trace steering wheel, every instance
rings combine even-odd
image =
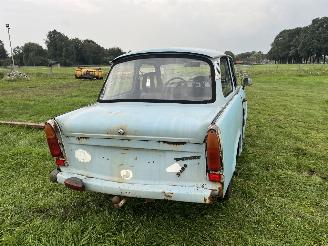
[[[165,85],[176,84],[183,84],[187,82],[184,78],[180,77],[174,77],[170,79],[165,83]],[[177,81],[173,82],[175,81],[173,80],[179,80]]]
[[[187,82],[184,78],[180,77],[174,77],[170,79],[165,83],[164,94],[163,92],[164,96],[171,100],[172,99],[176,99],[176,97],[174,96],[174,92],[175,94],[177,88],[180,87],[180,88],[185,85],[187,84]],[[174,87],[170,87],[171,84],[176,84],[176,86]],[[179,89],[178,91],[180,91]],[[177,81],[174,81],[175,80]]]

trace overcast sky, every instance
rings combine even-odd
[[[328,16],[328,0],[0,0],[0,40],[5,42],[7,50],[9,51],[8,38],[5,24],[10,22],[13,46],[20,46],[27,42],[36,42],[45,47],[45,42],[47,31],[55,29],[64,33],[70,38],[77,37],[81,39],[92,39],[106,48],[117,46],[121,47],[124,51],[160,47],[195,47],[215,49],[220,51],[231,50],[237,53],[245,51],[258,50],[267,52],[274,37],[283,29],[308,25],[314,17]]]

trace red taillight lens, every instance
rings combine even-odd
[[[44,129],[46,136],[50,152],[53,157],[61,157],[63,156],[62,153],[57,137],[55,131],[52,126],[48,123],[46,123],[44,127]]]
[[[221,152],[221,148],[218,135],[217,134],[216,130],[212,129],[211,128],[208,132],[207,139],[207,167],[208,171],[218,172],[221,168],[222,167]]]
[[[217,173],[208,173],[208,177],[210,181],[215,182],[221,182],[221,174]]]
[[[58,166],[65,166],[65,159],[59,158],[57,158],[56,161],[55,161]]]

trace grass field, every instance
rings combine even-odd
[[[142,199],[130,199],[122,210],[113,210],[109,196],[90,192],[80,193],[69,190],[59,185],[51,184],[48,180],[48,174],[55,167],[47,148],[42,131],[29,129],[0,126],[0,245],[95,245],[99,244],[118,245],[328,245],[328,126],[328,65],[262,65],[264,66],[242,67],[253,77],[254,85],[247,88],[249,107],[249,116],[246,137],[246,147],[242,156],[238,161],[237,174],[234,180],[233,195],[229,201],[208,206],[206,205],[164,201],[157,201],[145,204]],[[28,81],[9,82],[0,80],[0,120],[18,120],[42,122],[58,114],[95,102],[103,82],[74,80],[72,68],[57,68],[51,76],[47,68],[22,68],[32,78]]]

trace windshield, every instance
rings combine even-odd
[[[150,58],[131,60],[114,65],[106,81],[100,96],[100,101],[157,101],[174,101],[197,102],[208,102],[212,100],[212,85],[211,66],[205,61],[193,58],[187,58],[167,57],[159,58]]]

